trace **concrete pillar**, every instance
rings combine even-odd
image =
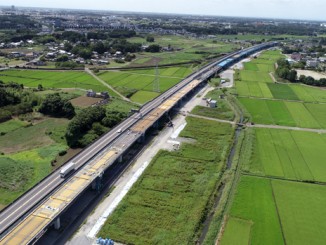
[[[157,129],[159,125],[159,122],[157,121],[153,124],[153,128]]]
[[[145,140],[145,133],[146,132],[142,133],[143,134],[139,137],[138,142],[139,143],[143,143]]]
[[[96,181],[95,179],[92,183],[92,188],[91,186],[92,190],[96,190]]]
[[[60,219],[60,217],[58,217],[54,222],[54,228],[57,230],[59,230],[61,226]]]

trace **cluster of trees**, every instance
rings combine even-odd
[[[317,80],[310,76],[307,76],[301,75],[297,81],[297,74],[296,70],[292,69],[291,70],[291,66],[287,60],[283,59],[280,59],[277,61],[278,67],[276,70],[276,74],[281,78],[288,80],[293,83],[297,82],[313,86],[317,86],[322,87],[326,86],[326,79],[324,78]]]
[[[16,104],[20,103],[20,96],[15,93],[15,90],[7,90],[6,87],[2,86],[4,82],[0,81],[0,107],[4,107],[4,106]]]
[[[149,45],[146,49],[145,51],[148,52],[155,53],[160,52],[161,48],[160,46],[156,44],[151,44],[153,45]]]
[[[65,31],[61,33],[53,33],[52,37],[58,40],[67,40],[74,43],[78,42],[87,42],[91,40],[105,40],[115,38],[113,39],[120,38],[130,38],[134,36],[136,36],[136,32],[132,30],[118,29],[119,30],[115,30],[103,32],[104,31],[90,32],[83,34],[78,32],[70,31]]]
[[[153,28],[173,29],[178,30],[183,30],[200,35],[232,35],[240,33],[246,33],[264,35],[267,33],[270,35],[288,34],[289,35],[316,36],[316,32],[325,33],[325,30],[318,25],[304,25],[296,23],[281,23],[277,26],[273,25],[256,25],[257,20],[250,20],[246,19],[242,23],[236,20],[236,25],[232,25],[232,29],[227,29],[222,25],[218,23],[214,24],[199,26],[195,26],[183,21],[176,22],[171,25],[171,23],[162,26],[158,22],[156,26],[150,26]]]
[[[39,104],[40,100],[35,94],[29,91],[24,91],[22,85],[12,82],[4,84],[1,80],[0,83],[0,122],[3,122],[12,118],[12,116],[17,116],[28,113],[33,111],[33,107]]]
[[[71,120],[67,128],[66,135],[67,144],[71,147],[83,147],[94,141],[98,137],[103,134],[107,129],[102,127],[100,123],[105,116],[106,116],[106,112],[105,108],[101,107],[91,107],[82,110]],[[92,133],[90,131],[93,129]]]
[[[79,68],[83,68],[85,67],[84,64],[79,64],[75,62],[71,61],[66,61],[62,62],[56,62],[55,65],[56,68],[65,69],[65,68],[72,69]]]
[[[67,144],[71,147],[84,147],[91,143],[105,133],[111,128],[118,124],[121,120],[127,116],[126,113],[114,110],[106,111],[106,109],[102,107],[90,107],[82,110],[73,118],[69,124],[66,132],[66,136]]]
[[[75,114],[75,110],[70,101],[66,101],[68,100],[62,98],[59,93],[53,93],[55,94],[50,94],[46,96],[46,97],[43,101],[39,109],[40,112],[44,114],[53,116],[57,117],[61,117],[72,118]]]
[[[284,59],[279,59],[277,62],[278,68],[277,66],[276,73],[279,77],[290,81],[291,82],[296,82],[297,77],[297,73],[296,70],[292,69],[288,61]]]
[[[147,36],[146,41],[149,42],[155,42],[155,38],[152,36]]]
[[[309,85],[314,86],[322,87],[326,87],[326,78],[324,78],[317,80],[310,76],[308,76],[300,75],[298,82]]]
[[[16,30],[25,29],[34,29],[36,24],[36,22],[32,20],[27,16],[23,15],[1,15],[0,18],[0,29],[12,29]]]
[[[118,39],[114,40],[98,41],[94,43],[80,43],[73,47],[70,43],[65,44],[65,50],[81,57],[85,59],[90,59],[93,51],[98,52],[96,53],[102,54],[105,52],[115,53],[116,51],[120,51],[124,54],[129,53],[133,53],[141,51],[141,44],[137,43],[131,43],[124,39]]]

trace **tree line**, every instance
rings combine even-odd
[[[317,80],[310,76],[308,76],[300,75],[299,79],[297,79],[297,71],[291,67],[290,63],[285,59],[279,59],[277,62],[277,66],[276,73],[279,77],[287,80],[293,83],[302,83],[308,85],[321,87],[325,87],[326,85],[326,78],[324,78]]]
[[[9,120],[14,116],[19,116],[19,115],[28,113],[33,111],[33,107],[40,103],[40,98],[30,91],[24,90],[24,86],[20,84],[13,82],[5,83],[2,81],[0,81],[0,122],[3,122]]]
[[[67,143],[70,147],[84,147],[88,145],[105,133],[111,128],[118,124],[119,122],[127,116],[126,114],[115,110],[108,111],[103,107],[98,106],[86,108],[77,113],[77,115],[71,120],[69,124],[65,135]]]

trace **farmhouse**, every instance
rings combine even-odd
[[[307,67],[309,67],[316,68],[319,64],[319,62],[317,60],[313,59],[311,60],[307,60],[306,65],[307,63]]]
[[[86,96],[88,97],[99,98],[108,99],[110,97],[108,93],[109,92],[104,91],[106,92],[96,92],[90,89],[91,90],[87,90]]]

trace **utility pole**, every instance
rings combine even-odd
[[[158,92],[159,94],[160,90],[159,75],[158,64],[156,64],[155,73],[155,78],[153,82],[153,90],[154,92]]]

